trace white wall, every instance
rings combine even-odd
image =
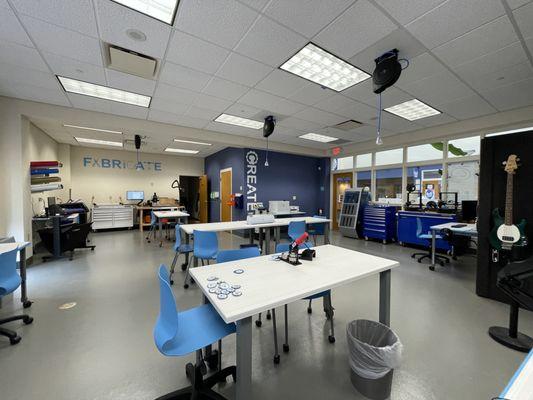
[[[80,198],[90,206],[93,198],[95,203],[119,203],[120,196],[125,203],[126,190],[141,190],[145,192],[145,199],[151,198],[155,191],[159,197],[168,197],[177,198],[179,190],[171,188],[171,183],[181,175],[199,176],[204,174],[204,162],[202,158],[140,153],[140,161],[144,162],[145,170],[117,168],[127,163],[134,167],[137,159],[135,152],[92,148],[76,146],[71,146],[71,175],[72,195],[73,199]],[[115,167],[102,168],[102,159],[111,160],[117,160],[121,164],[115,163]],[[157,171],[150,167],[149,162],[161,162],[161,170]]]

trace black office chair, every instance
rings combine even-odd
[[[428,233],[423,233],[423,228],[421,219],[417,217],[417,228],[416,235],[418,239],[427,240],[428,242],[428,251],[423,253],[421,252],[412,253],[411,257],[414,258],[418,257],[417,260],[420,264],[424,258],[428,258],[430,261],[432,257],[431,252],[431,247],[432,235]],[[438,262],[442,266],[444,266],[444,262],[449,263],[450,261],[448,257],[437,254],[435,254],[435,261]],[[444,236],[437,234],[435,238],[437,240],[442,239]],[[433,270],[435,268],[431,267],[429,268]]]

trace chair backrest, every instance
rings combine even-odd
[[[177,251],[181,245],[181,231],[180,224],[176,224],[175,229],[175,237],[174,250]]]
[[[260,256],[259,248],[254,246],[255,247],[250,247],[239,249],[230,250],[226,250],[218,252],[217,257],[217,263],[221,263]]]
[[[289,223],[288,230],[288,235],[293,241],[295,240],[303,234],[306,230],[306,222],[302,220],[303,221],[292,221]]]
[[[15,244],[13,249],[6,252],[0,254],[0,296],[10,293],[20,285],[20,277],[16,271],[17,267],[16,260],[18,249]]]
[[[324,235],[325,233],[325,224],[323,223],[319,224],[312,224],[313,230],[314,230],[313,234],[316,235]],[[322,215],[315,215],[312,217],[317,218],[326,219],[326,217]]]
[[[169,279],[169,274],[165,265],[161,264],[159,268],[158,275],[160,290],[160,312],[153,332],[156,345],[160,352],[164,354],[166,353],[165,345],[177,335],[178,329],[178,311],[176,306],[175,299],[170,286]]]
[[[276,245],[276,253],[281,253],[288,252],[290,247],[290,244],[288,243],[280,243]]]
[[[217,255],[218,251],[218,241],[216,232],[206,231],[201,231],[193,230],[194,242],[194,256],[201,259],[209,259],[213,258]]]
[[[416,236],[418,237],[424,233],[423,231],[423,227],[421,218],[417,217],[416,219],[417,225]]]

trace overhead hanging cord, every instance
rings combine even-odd
[[[268,160],[269,144],[269,140],[267,136],[266,140],[267,144],[266,153],[266,157],[265,164],[264,164],[267,168],[269,165]]]
[[[378,96],[378,112],[377,133],[376,144],[378,145],[382,145],[383,143],[381,137],[381,122],[382,108],[382,104],[381,93],[379,93]]]

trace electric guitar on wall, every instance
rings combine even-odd
[[[489,240],[495,252],[492,260],[497,261],[497,253],[502,250],[509,252],[512,260],[519,260],[524,258],[526,253],[525,249],[528,244],[528,240],[525,234],[526,219],[522,219],[517,225],[513,225],[513,179],[517,169],[519,160],[516,155],[509,155],[508,159],[504,164],[504,169],[507,174],[506,199],[505,204],[505,218],[502,218],[498,208],[494,209],[492,213],[493,225],[494,226],[489,236]]]

